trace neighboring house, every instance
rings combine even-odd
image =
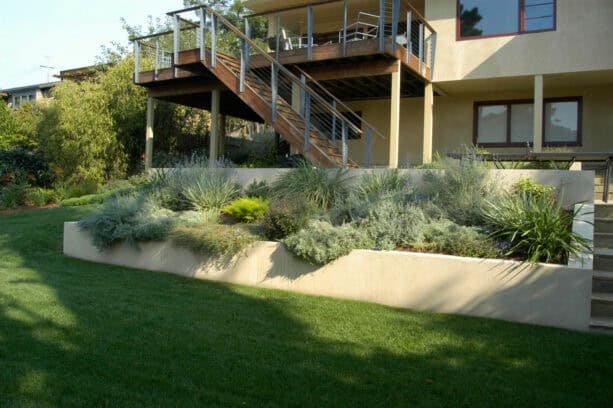
[[[613,29],[613,2],[609,0],[574,1],[570,0],[350,0],[346,1],[250,0],[245,3],[253,13],[248,19],[250,29],[232,26],[210,10],[203,14],[198,7],[170,13],[177,30],[135,39],[136,61],[135,82],[148,88],[151,96],[247,119],[268,121],[296,150],[327,165],[344,164],[351,166],[397,166],[431,161],[433,152],[454,152],[474,144],[496,153],[521,153],[529,151],[613,152],[613,53],[609,52]],[[227,34],[248,53],[225,49],[218,38]],[[256,38],[249,32],[263,19],[267,38]],[[143,70],[140,65],[147,57],[153,70]],[[257,50],[256,45],[267,44],[267,56]],[[150,145],[153,135],[150,126],[147,136]],[[218,28],[213,30],[213,16]]]
[[[19,87],[1,90],[2,98],[11,108],[17,108],[23,103],[31,103],[50,100],[51,98],[51,89],[59,82],[51,82],[39,84]]]

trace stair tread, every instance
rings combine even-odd
[[[592,295],[592,300],[606,302],[613,302],[613,293],[609,293],[593,292]]]
[[[594,270],[593,273],[593,277],[598,279],[609,280],[613,280],[613,271]]]
[[[590,325],[593,326],[598,327],[613,328],[613,318],[607,317],[603,317],[595,316],[597,317],[592,317],[590,320]]]
[[[593,251],[594,255],[597,256],[602,256],[613,257],[613,249],[609,248],[597,247],[595,247]]]
[[[595,232],[595,236],[600,235],[598,236],[609,237],[609,236],[613,237],[613,233],[609,232]]]

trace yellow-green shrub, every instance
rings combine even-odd
[[[236,199],[222,209],[222,212],[229,215],[237,220],[241,222],[252,223],[257,221],[262,218],[268,209],[269,201],[259,197],[244,197]]]

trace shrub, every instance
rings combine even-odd
[[[249,198],[251,197],[244,197],[236,199],[222,209],[222,211],[240,222],[252,223],[262,218],[266,212],[269,204],[267,200],[257,197]]]
[[[177,225],[184,226],[199,226],[205,224],[218,223],[220,220],[220,215],[219,211],[215,210],[209,210],[205,211],[184,211],[176,214]]]
[[[60,205],[64,207],[70,207],[90,205],[103,203],[105,200],[115,196],[123,195],[127,195],[135,192],[136,188],[132,186],[127,186],[114,189],[107,189],[101,193],[84,195],[77,197],[67,198],[60,201]]]
[[[360,197],[370,197],[374,195],[389,194],[396,194],[411,195],[414,190],[411,185],[410,177],[401,173],[399,169],[390,169],[377,172],[371,172],[364,175],[361,181],[355,189]]]
[[[105,202],[103,207],[99,212],[89,215],[80,221],[80,226],[89,231],[92,237],[93,244],[100,250],[110,247],[117,242],[126,241],[132,244],[142,241],[164,240],[176,222],[171,211],[161,208],[155,203],[143,196],[127,195],[129,196],[115,196]]]
[[[171,238],[176,245],[188,248],[195,252],[209,254],[213,256],[232,255],[240,252],[246,248],[258,238],[248,231],[241,227],[236,225],[212,224],[207,224],[201,226],[193,227],[185,226],[176,228],[170,235]]]
[[[302,162],[299,166],[280,176],[272,185],[272,196],[278,198],[285,198],[300,195],[320,208],[327,209],[331,207],[338,200],[346,197],[349,192],[349,179],[347,171],[342,169],[330,170],[324,168],[312,166],[306,162]]]
[[[248,197],[252,197],[269,198],[271,194],[271,188],[267,181],[263,180],[258,182],[254,180],[245,189],[245,195]]]
[[[441,162],[444,167],[444,171],[429,171],[424,175],[427,197],[434,201],[442,208],[449,219],[461,225],[480,225],[482,221],[482,212],[486,193],[490,198],[498,193],[487,180],[487,170],[483,163],[477,160],[458,160],[442,157]]]
[[[309,220],[314,212],[314,207],[305,200],[299,197],[288,198],[272,201],[261,222],[266,238],[274,240],[279,240],[297,232],[307,226]]]
[[[366,233],[350,225],[334,226],[329,223],[322,221],[315,221],[306,228],[288,237],[283,241],[290,251],[302,259],[312,264],[316,264],[323,265],[350,253],[354,249],[366,249],[374,247],[374,242],[370,239]]]
[[[507,254],[525,258],[530,262],[541,262],[566,263],[569,255],[573,255],[584,249],[589,250],[588,241],[572,231],[572,225],[575,214],[572,212],[564,211],[559,204],[542,195],[536,195],[523,192],[517,194],[508,194],[496,201],[488,201],[484,213],[485,221],[492,231],[492,237],[505,240],[510,244]]]
[[[42,157],[41,152],[32,152],[19,148],[15,148],[8,150],[0,150],[0,177],[5,177],[8,175],[14,176],[19,175],[24,179],[18,181],[24,181],[33,186],[38,186],[47,187],[51,185],[54,177],[49,168],[48,164]]]
[[[513,191],[518,194],[525,194],[537,197],[538,198],[543,198],[551,200],[555,200],[555,188],[552,186],[540,184],[536,182],[529,178],[521,178],[513,185]]]
[[[501,256],[500,251],[492,240],[478,228],[474,227],[460,226],[448,220],[440,220],[427,224],[424,228],[424,241],[415,245],[416,248],[432,252],[442,253],[450,255],[483,258],[495,258]]]
[[[9,209],[24,205],[30,189],[28,185],[24,183],[19,183],[11,182],[7,184],[7,185],[0,189],[0,209]]]
[[[67,198],[81,197],[81,196],[94,194],[98,191],[99,187],[99,181],[95,178],[86,176],[81,179],[73,180],[68,181],[68,194]]]
[[[57,195],[53,189],[37,188],[33,188],[28,191],[27,196],[25,199],[26,203],[33,206],[40,207],[57,202]]]
[[[390,250],[400,246],[407,247],[423,239],[423,228],[426,223],[426,219],[422,210],[414,206],[403,204],[393,200],[389,196],[385,199],[383,199],[370,206],[366,217],[354,222],[355,226],[365,231],[374,243],[373,249],[386,250]]]
[[[201,210],[220,209],[234,199],[240,193],[240,187],[233,181],[223,174],[218,172],[207,171],[205,172],[195,172],[185,176],[186,180],[181,187],[181,192],[185,199],[190,205],[192,209]]]

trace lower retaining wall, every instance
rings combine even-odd
[[[64,226],[64,253],[69,256],[91,261],[177,274],[189,277],[371,302],[397,307],[446,313],[454,313],[587,331],[589,325],[592,271],[546,264],[530,265],[512,261],[486,260],[439,255],[389,251],[356,250],[326,266],[312,266],[296,258],[279,243],[259,241],[240,256],[215,259],[175,246],[169,242],[142,243],[138,249],[127,244],[120,244],[108,250],[100,252],[92,245],[90,236],[75,223],[67,222]]]

